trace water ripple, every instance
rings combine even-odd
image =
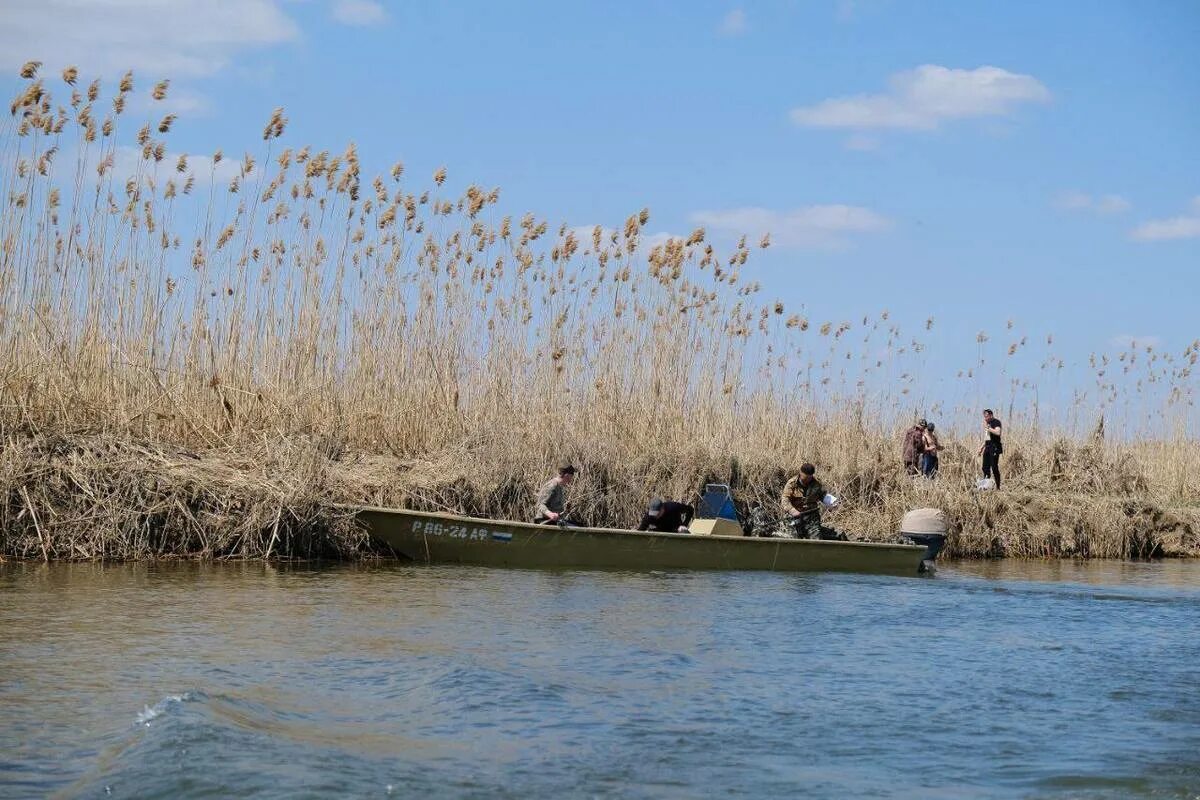
[[[1200,568],[1120,569],[1105,582],[1097,567],[1033,566],[1026,569],[977,565],[946,569],[938,579],[678,573],[571,573],[393,566],[284,570],[260,566],[7,567],[0,591],[0,797],[423,796],[476,797],[793,797],[1195,797],[1200,781],[1200,639],[1197,634]]]

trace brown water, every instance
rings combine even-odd
[[[1134,564],[1006,561],[949,565],[934,579],[780,574],[559,572],[393,565],[282,569],[264,565],[0,565],[0,797],[548,797],[575,796],[656,797],[1200,797],[1200,563]]]

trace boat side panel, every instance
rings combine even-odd
[[[368,508],[359,517],[376,536],[407,557],[422,561],[525,567],[565,567],[643,569],[705,569],[803,571],[845,571],[916,575],[924,548],[813,541],[655,534],[508,523]]]

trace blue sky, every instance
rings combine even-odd
[[[453,181],[502,187],[505,206],[576,225],[616,226],[630,213],[648,205],[651,231],[682,234],[703,223],[717,241],[770,228],[775,246],[752,259],[749,278],[815,320],[855,320],[886,308],[907,331],[936,316],[939,370],[970,365],[981,329],[1001,348],[1007,319],[1033,338],[1055,333],[1055,351],[1075,366],[1133,336],[1179,354],[1200,332],[1200,4],[1193,2],[900,2],[896,0],[813,0],[756,3],[376,2],[372,0],[7,0],[0,8],[0,48],[8,75],[26,58],[112,77],[131,66],[146,80],[173,77],[171,102],[181,117],[175,144],[199,152],[253,148],[273,107],[287,107],[289,141],[336,149],[353,139],[367,165],[402,160],[419,175],[446,165]]]

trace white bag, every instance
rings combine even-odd
[[[976,486],[977,490],[990,490],[995,488],[995,481],[991,478],[982,478],[977,481]]]
[[[840,498],[828,493],[822,498],[822,503],[826,508],[831,509],[837,507],[840,503]]]

